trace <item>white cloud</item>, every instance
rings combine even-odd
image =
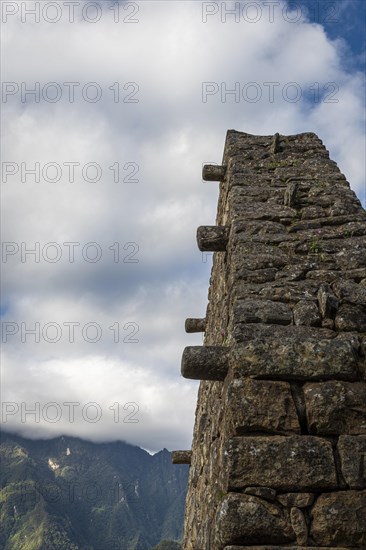
[[[150,449],[189,447],[196,396],[196,384],[180,378],[180,356],[185,345],[201,343],[201,335],[184,335],[184,317],[205,315],[210,263],[204,263],[195,243],[196,226],[215,223],[218,185],[201,183],[201,163],[221,161],[226,129],[233,128],[256,134],[317,132],[359,196],[364,200],[364,145],[363,78],[347,66],[343,41],[329,39],[321,25],[309,23],[305,18],[291,24],[276,10],[274,23],[269,23],[267,10],[256,24],[228,19],[222,24],[219,12],[203,23],[200,2],[139,2],[138,24],[113,23],[113,13],[104,2],[102,19],[94,25],[78,19],[73,23],[22,23],[12,16],[4,26],[4,53],[7,59],[5,81],[45,84],[54,81],[60,84],[64,98],[57,103],[20,101],[18,94],[4,106],[4,161],[33,165],[57,162],[62,168],[62,179],[56,183],[27,181],[21,184],[14,175],[3,186],[3,204],[7,205],[3,240],[26,244],[58,242],[64,254],[59,262],[20,260],[20,251],[2,265],[6,312],[2,319],[7,322],[39,323],[78,321],[82,326],[94,320],[105,330],[105,337],[95,345],[81,340],[71,344],[63,339],[58,344],[21,342],[19,332],[4,347],[5,390],[2,397],[7,401],[97,401],[104,410],[110,402],[137,401],[142,414],[139,424],[67,422],[18,424],[23,433],[45,435],[65,432],[98,440],[117,437]],[[139,343],[116,346],[109,326],[118,321],[122,328],[129,321],[139,324]],[[112,83],[137,82],[139,103],[113,103]],[[137,162],[139,183],[113,182],[112,164],[119,161],[123,178],[131,172],[126,163]],[[135,241],[139,263],[114,263],[111,245],[120,242],[122,258],[134,250],[122,245]],[[80,91],[87,81],[99,83],[104,94],[98,103],[81,100]],[[80,168],[91,162],[99,163],[104,174],[97,183],[83,181]],[[92,264],[80,255],[84,244],[97,241],[104,253],[100,261]],[[297,82],[303,97],[296,103],[283,97],[290,82]],[[80,81],[74,104],[66,102],[64,82]],[[248,82],[258,83],[263,98],[251,103],[245,93]],[[202,102],[202,82],[214,82],[219,91]],[[78,242],[75,263],[68,263],[65,242]],[[325,102],[328,83],[335,83],[337,103]],[[219,88],[230,90],[239,83],[239,103],[232,94],[222,100]],[[64,162],[80,162],[70,183]],[[319,102],[311,101],[315,83],[319,83]],[[269,82],[274,83],[274,100],[269,102]],[[120,88],[124,96],[133,90]]]

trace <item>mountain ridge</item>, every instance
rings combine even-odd
[[[0,534],[0,548],[7,550],[104,550],[149,550],[162,541],[168,540],[172,549],[180,548],[173,541],[181,540],[188,471],[188,465],[172,465],[169,451],[164,449],[152,455],[145,450],[121,441],[106,443],[95,443],[70,436],[61,436],[51,439],[32,440],[4,431],[0,436],[0,454],[2,465],[0,511],[2,523]]]

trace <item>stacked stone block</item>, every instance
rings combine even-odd
[[[186,320],[186,332],[205,331],[204,345],[185,348],[182,360],[182,376],[200,380],[192,452],[176,452],[175,459],[191,464],[186,506],[184,550],[237,550],[321,549],[366,549],[366,212],[318,137],[312,133],[284,136],[256,136],[231,130],[227,134],[222,164],[204,166],[203,177],[209,181],[221,181],[216,226],[199,228],[197,234],[199,249],[214,252],[206,317]]]

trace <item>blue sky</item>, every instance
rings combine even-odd
[[[365,203],[365,84],[361,54],[364,50],[363,3],[359,0],[330,2],[337,6],[337,22],[310,20],[304,10],[297,21],[296,5],[278,1],[272,22],[265,1],[254,2],[257,14],[248,8],[248,2],[226,2],[226,8],[240,8],[238,21],[224,17],[223,2],[131,2],[80,2],[72,18],[62,0],[37,16],[21,12],[24,2],[2,2],[2,79],[6,84],[2,110],[3,141],[2,226],[3,243],[2,291],[6,308],[1,310],[5,339],[2,348],[2,398],[6,405],[5,427],[30,437],[48,437],[64,433],[99,441],[122,439],[150,450],[190,447],[198,384],[180,377],[180,363],[183,347],[202,343],[202,336],[184,334],[184,318],[205,316],[212,258],[200,254],[194,238],[197,226],[215,223],[218,186],[200,181],[202,163],[221,161],[226,131],[229,127],[255,134],[317,132],[360,199]]]
[[[366,5],[363,0],[359,0],[319,2],[315,2],[311,0],[301,0],[300,4],[307,8],[310,21],[318,22],[322,24],[328,36],[332,39],[342,38],[348,51],[351,54],[347,61],[352,67],[352,63],[361,70],[365,70],[365,38],[366,16]]]

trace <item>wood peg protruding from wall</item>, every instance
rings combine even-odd
[[[225,226],[200,226],[197,230],[197,241],[198,247],[200,251],[211,252],[215,252],[226,251],[229,235],[229,227]]]
[[[185,322],[185,329],[186,333],[193,333],[204,332],[206,327],[206,318],[187,318]]]
[[[171,455],[173,464],[191,464],[192,451],[190,450],[178,450],[176,451],[172,451]]]
[[[298,182],[294,181],[288,181],[284,196],[284,205],[287,206],[292,207],[292,208],[296,206],[298,202],[298,192],[299,186]]]
[[[184,348],[181,365],[181,373],[184,378],[196,380],[210,380],[223,381],[227,375],[229,363],[229,348],[222,346],[191,346]]]
[[[226,172],[226,166],[221,165],[217,165],[207,164],[203,166],[202,173],[202,179],[206,181],[221,181],[224,179]]]
[[[270,151],[273,155],[281,150],[280,147],[279,143],[280,139],[279,133],[275,133],[273,137],[272,143],[270,149]]]

